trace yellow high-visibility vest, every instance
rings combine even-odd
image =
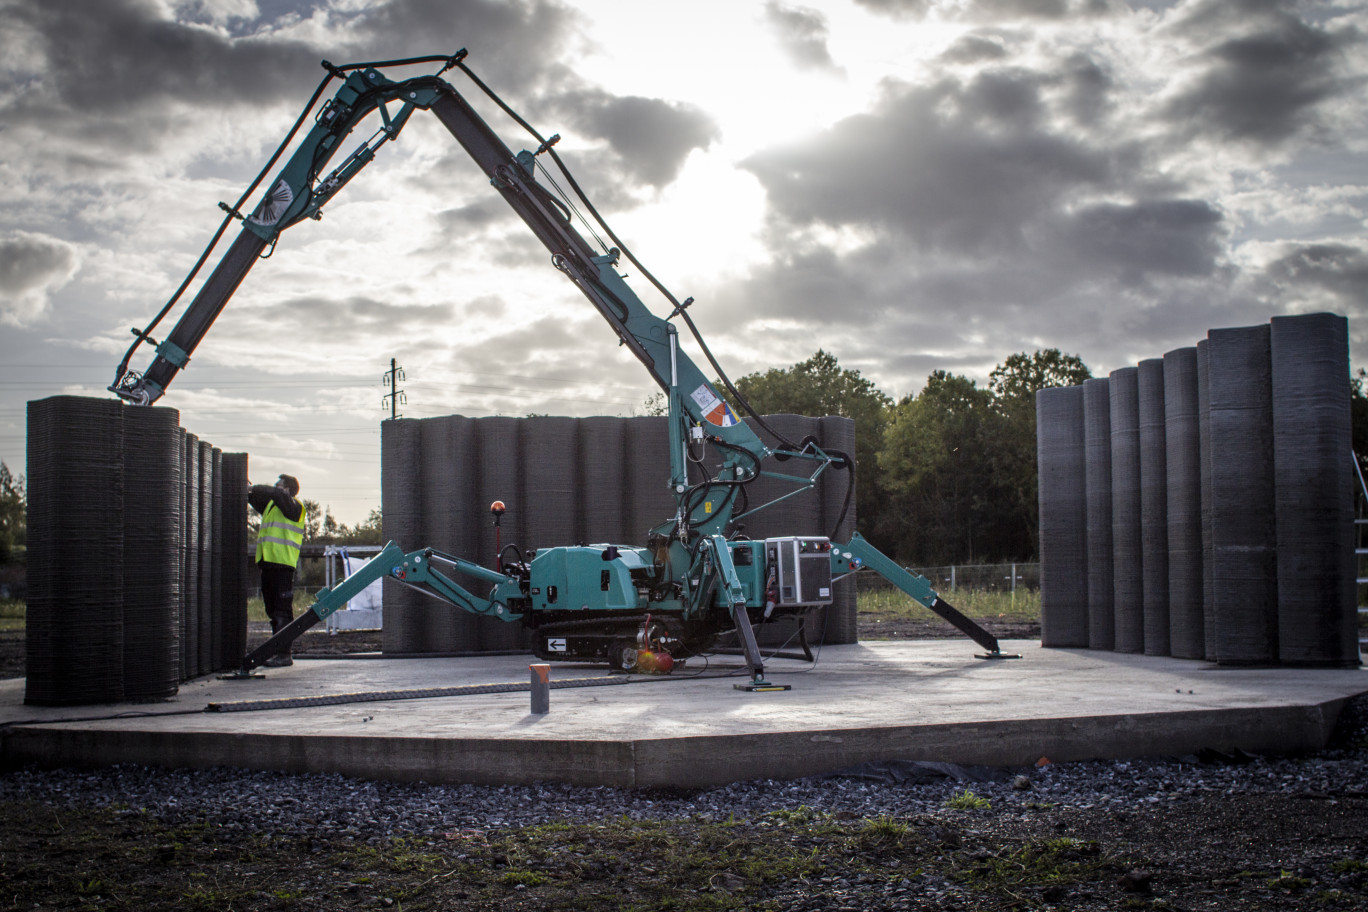
[[[305,512],[302,507],[298,521],[289,520],[272,500],[262,515],[262,521],[257,541],[256,560],[296,567],[300,556],[305,529]]]

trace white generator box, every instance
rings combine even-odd
[[[778,590],[777,605],[781,607],[816,606],[832,604],[831,544],[829,538],[794,536],[765,539],[767,569],[775,572]]]

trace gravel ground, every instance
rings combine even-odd
[[[1146,761],[1053,764],[1029,770],[992,770],[905,763],[821,779],[745,782],[707,791],[669,792],[543,785],[524,787],[434,786],[230,770],[176,771],[124,766],[100,770],[17,770],[0,775],[0,908],[208,908],[963,909],[1367,909],[1368,900],[1368,695],[1349,703],[1331,746],[1312,756],[1283,759],[1217,755]],[[715,846],[700,861],[697,846]]]

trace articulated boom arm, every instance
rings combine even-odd
[[[393,82],[377,65],[354,68],[334,97],[320,108],[313,126],[249,217],[230,209],[230,216],[244,221],[239,235],[165,341],[158,346],[155,361],[143,375],[128,372],[126,357],[110,390],[139,405],[155,402],[182,368],[263,251],[276,243],[281,232],[306,218],[320,218],[322,207],[373,158],[382,143],[396,138],[415,109],[431,110],[551,253],[553,264],[570,278],[611,325],[623,343],[644,363],[663,390],[678,392],[683,412],[718,438],[761,459],[771,452],[748,428],[736,421],[713,385],[679,347],[674,324],[651,313],[615,270],[621,254],[617,248],[597,252],[573,226],[566,208],[535,179],[535,160],[558,140],[555,136],[535,152],[513,153],[454,87],[436,75]],[[378,110],[383,120],[380,129],[326,177],[321,172],[361,120]],[[448,60],[448,66],[463,67],[464,50]],[[143,330],[129,353],[150,336]],[[399,111],[392,116],[387,106],[398,102]],[[324,63],[336,75],[343,70]]]
[[[686,497],[713,483],[742,484],[761,474],[761,463],[775,452],[732,413],[724,398],[680,346],[675,318],[690,302],[679,304],[667,319],[653,314],[618,273],[620,249],[596,250],[572,225],[570,209],[536,180],[537,157],[547,152],[560,164],[552,148],[559,137],[539,141],[538,149],[515,154],[457,90],[438,75],[392,81],[377,64],[338,68],[324,62],[332,77],[343,77],[343,85],[318,111],[313,125],[249,217],[222,203],[230,218],[242,219],[240,232],[166,339],[157,346],[154,361],[142,375],[127,369],[133,353],[157,324],[139,332],[109,389],[134,404],[152,404],[162,396],[263,252],[275,245],[282,231],[307,218],[320,219],[323,206],[374,157],[380,145],[397,137],[415,109],[432,111],[551,254],[552,263],[578,287],[668,395],[671,420],[671,485],[681,503],[675,523],[704,535],[725,529],[732,518],[732,497],[716,497]],[[701,485],[690,483],[688,447],[708,442],[717,446],[723,457],[717,476]],[[788,497],[810,488],[827,465],[844,463],[814,446],[795,447],[813,467],[806,475],[768,473],[798,486]],[[383,120],[380,128],[328,174],[322,171],[363,119],[377,110]],[[444,70],[459,66],[484,90],[483,84],[464,66],[465,51],[444,60]]]
[[[773,504],[775,500],[736,514],[744,486],[762,476],[782,480],[792,487],[780,500],[809,491],[829,467],[852,469],[848,455],[825,451],[814,441],[767,443],[735,416],[716,388],[681,348],[675,316],[697,335],[686,309],[692,299],[679,304],[625,249],[594,210],[553,150],[559,136],[543,139],[465,67],[465,50],[453,56],[336,67],[324,61],[329,74],[266,170],[274,166],[332,79],[342,80],[249,216],[223,203],[228,216],[200,266],[234,218],[242,223],[238,234],[165,340],[157,344],[150,334],[198,274],[198,264],[157,318],[136,336],[109,389],[135,405],[153,404],[165,393],[255,263],[277,243],[281,232],[307,218],[320,219],[323,206],[367,165],[383,144],[396,138],[415,110],[432,111],[551,254],[551,262],[576,285],[668,395],[671,487],[677,502],[676,513],[652,530],[645,549],[604,548],[598,568],[540,583],[540,574],[556,574],[546,563],[502,565],[496,571],[428,549],[405,554],[393,543],[364,570],[320,597],[314,607],[245,658],[247,671],[342,605],[368,581],[386,575],[469,612],[532,625],[578,624],[559,617],[582,600],[558,603],[554,594],[563,588],[588,598],[586,578],[593,580],[594,598],[623,599],[601,609],[612,631],[644,614],[641,637],[648,640],[651,612],[671,612],[683,624],[717,623],[716,610],[740,633],[754,677],[761,681],[762,667],[750,616],[769,621],[773,607],[761,544],[737,535],[733,522]],[[857,535],[845,546],[814,538],[807,558],[831,556],[832,575],[873,568],[997,655],[997,641],[939,599],[926,581],[903,570]],[[442,74],[457,67],[538,141],[535,150],[514,153]],[[578,206],[561,201],[536,178],[541,155],[552,159],[615,246],[595,248],[576,230],[570,214]],[[651,312],[617,272],[625,255],[674,306],[665,319]],[[362,120],[378,111],[381,127],[326,174],[325,169]],[[432,61],[443,63],[440,73],[393,81],[382,70]],[[132,355],[145,340],[156,345],[156,358],[143,374],[127,370]],[[487,595],[475,595],[451,580],[452,571],[490,585]],[[801,611],[830,601],[830,585],[820,594],[782,607]],[[772,471],[762,467],[771,456],[809,470]],[[720,454],[720,466],[707,470],[702,453],[707,444]],[[239,207],[267,175],[265,170],[238,203]],[[697,340],[713,367],[722,373],[701,339]]]

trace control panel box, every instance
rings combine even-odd
[[[792,536],[765,539],[767,573],[773,575],[777,590],[776,605],[780,607],[819,606],[832,604],[831,542],[827,537]]]

